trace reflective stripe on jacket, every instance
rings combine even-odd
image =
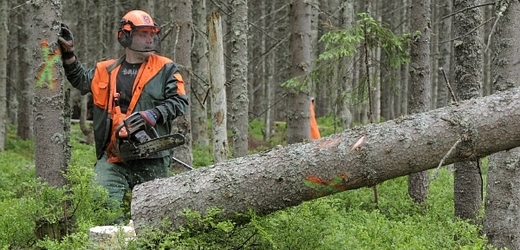
[[[129,108],[127,115],[136,112],[153,108],[157,108],[161,114],[162,118],[158,124],[156,124],[156,129],[159,135],[165,135],[171,133],[172,120],[176,117],[182,115],[186,112],[188,105],[188,98],[185,91],[183,79],[173,61],[163,56],[152,54],[149,59],[142,64],[134,83],[134,87],[138,86],[140,82],[145,82],[140,95],[133,109]],[[111,130],[111,118],[109,114],[111,110],[111,81],[115,81],[120,64],[124,58],[108,60],[97,63],[95,68],[85,69],[77,59],[75,63],[68,65],[64,65],[66,76],[72,86],[80,90],[82,94],[92,93],[93,101],[93,125],[97,158],[99,159],[108,145],[112,131]],[[162,156],[166,156],[169,152],[162,152]]]

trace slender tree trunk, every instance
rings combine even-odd
[[[32,84],[36,85],[34,104],[35,161],[36,177],[49,185],[61,188],[66,184],[65,174],[70,160],[70,145],[69,141],[70,127],[70,112],[68,100],[69,97],[65,85],[61,57],[57,42],[60,31],[61,15],[61,2],[47,0],[38,2],[30,2],[27,15],[31,17],[31,25],[28,31],[32,38],[29,47],[32,58],[32,68],[36,69]],[[35,234],[39,238],[48,237],[52,239],[62,238],[67,226],[60,218],[56,221],[43,218],[39,218],[37,225],[38,230]],[[67,203],[62,206],[67,210]]]
[[[191,120],[193,140],[194,143],[201,146],[208,146],[209,144],[207,121],[207,111],[208,97],[207,93],[209,85],[208,84],[208,67],[207,56],[208,50],[206,30],[207,25],[206,18],[207,13],[206,8],[206,0],[195,0],[193,3],[192,15],[195,23],[194,42],[192,53],[193,76],[191,79],[191,87],[192,89],[190,97]]]
[[[339,104],[339,109],[341,120],[341,124],[343,129],[349,129],[353,121],[353,117],[352,113],[350,109],[350,105],[351,99],[346,97],[349,93],[352,94],[353,88],[354,76],[350,72],[354,72],[354,59],[345,57],[341,60],[345,63],[338,65],[338,71],[342,77],[340,83],[341,81],[342,85],[340,91],[342,95]],[[347,0],[344,4],[344,6],[341,12],[341,28],[351,28],[355,21],[355,17],[352,11],[354,7],[353,0]]]
[[[493,29],[494,34],[494,22],[488,22],[484,25],[484,29],[482,33],[484,36],[484,43],[486,47],[483,52],[484,61],[483,64],[483,71],[484,73],[482,91],[483,89],[483,96],[489,95],[493,93],[493,81],[492,64],[493,48],[487,48],[490,40],[493,40],[487,34],[491,34]],[[484,20],[489,20],[496,15],[493,5],[489,5],[483,8],[484,12]]]
[[[305,141],[310,139],[310,121],[309,98],[307,93],[297,89],[302,89],[307,88],[304,79],[311,71],[311,8],[310,2],[303,0],[293,0],[291,8],[291,51],[292,55],[291,74],[298,81],[298,87],[291,88],[288,90],[286,122],[287,126],[287,143],[290,144]],[[305,86],[303,88],[299,85]]]
[[[448,90],[446,79],[451,84],[452,84],[450,76],[451,70],[452,44],[451,40],[452,34],[452,18],[454,17],[449,16],[452,12],[453,8],[452,5],[452,1],[438,0],[439,10],[439,16],[437,20],[439,28],[439,49],[438,64],[439,68],[434,70],[438,71],[439,78],[438,82],[437,91],[437,103],[436,107],[443,107],[451,103],[451,96]]]
[[[80,96],[80,117],[79,122],[80,128],[83,134],[87,137],[86,142],[88,144],[94,144],[94,137],[93,130],[89,126],[87,122],[88,112],[88,105],[90,101],[92,96],[91,94],[81,95],[79,90],[75,88],[71,88],[71,92],[76,92],[76,96]],[[83,41],[82,45],[86,45],[89,44],[89,36],[88,32],[89,28],[89,22],[81,22],[81,32],[82,30],[81,38]],[[83,18],[88,18],[88,3],[89,2],[85,1],[82,6],[82,14]],[[90,50],[86,49],[82,49],[83,54],[82,52],[79,56],[79,58],[91,58]]]
[[[174,45],[175,50],[173,55],[173,59],[179,67],[185,83],[185,87],[186,95],[190,96],[190,84],[192,73],[191,55],[192,37],[192,0],[180,0],[174,2],[174,8],[172,12],[174,19],[176,30],[175,34],[177,38]],[[174,156],[190,166],[193,162],[192,145],[191,118],[190,108],[188,109],[184,115],[174,120],[173,133],[178,132],[183,134],[186,139],[186,143],[174,150]]]
[[[401,79],[400,83],[402,87],[400,89],[398,100],[398,107],[396,115],[400,116],[403,115],[409,114],[409,109],[408,104],[409,106],[408,95],[409,97],[410,74],[409,70],[410,68],[410,64],[406,64],[401,66]],[[410,0],[402,0],[402,5],[404,6],[403,11],[404,12],[401,18],[402,28],[401,30],[403,34],[409,32],[410,32],[411,14],[410,15],[411,9],[409,8],[410,4]]]
[[[482,14],[480,8],[470,8],[480,4],[479,0],[468,1],[466,0],[454,0],[454,11],[465,10],[454,16],[454,37],[457,37],[456,44],[454,48],[455,56],[455,81],[453,85],[455,94],[458,100],[467,100],[481,96],[482,70],[482,43],[479,28],[482,22]],[[478,213],[481,208],[483,199],[483,183],[481,169],[481,159],[475,159],[477,160],[460,162],[454,164],[455,169],[454,178],[454,198],[455,216],[464,219],[468,219],[478,224]]]
[[[20,59],[17,55],[20,44],[18,43],[5,43],[6,49],[5,53],[6,57],[7,72],[6,85],[6,96],[7,100],[6,111],[6,124],[17,126],[18,116],[18,107],[19,103],[18,98],[18,90],[22,73],[19,68],[20,63]],[[21,29],[21,25],[17,23],[17,16],[21,16],[15,11],[9,11],[8,16],[8,21],[9,25],[6,26],[9,32],[6,36],[7,41],[18,40],[18,35]],[[14,1],[10,1],[7,7],[9,9],[19,5],[18,0]]]
[[[8,5],[7,1],[3,1],[0,4],[0,69],[0,152],[4,151],[6,138],[7,126],[7,95],[6,91],[7,87],[7,50],[8,46],[7,41],[9,32],[8,27],[13,27],[8,24],[8,12],[7,14]]]
[[[213,146],[214,161],[215,163],[222,162],[228,159],[229,154],[228,151],[227,130],[226,126],[227,122],[227,117],[226,112],[227,108],[226,101],[225,80],[224,57],[224,50],[222,36],[222,27],[220,15],[215,12],[213,12],[208,23],[209,53],[208,52],[208,58],[211,88],[211,102]]]
[[[239,157],[247,155],[248,151],[248,112],[249,108],[248,89],[247,91],[248,83],[247,79],[248,73],[248,45],[247,41],[248,29],[248,8],[246,0],[236,0],[230,3],[232,8],[231,25],[231,32],[232,36],[231,41],[232,46],[231,51],[231,105],[230,109],[231,113],[231,126],[233,146],[233,157]]]
[[[393,92],[394,84],[395,80],[391,76],[393,71],[391,67],[386,66],[389,59],[384,51],[381,54],[381,60],[382,64],[380,72],[381,76],[381,115],[383,119],[388,120],[393,119],[393,100]],[[384,7],[383,8],[382,23],[391,23],[391,20],[395,20],[395,12],[390,11],[390,9],[393,9],[396,3],[394,2],[391,4],[389,4]]]
[[[120,18],[122,18],[124,14],[122,8],[120,0],[113,0],[113,10],[112,14],[115,18],[119,18],[117,19],[113,19],[116,20],[120,20]],[[112,43],[108,43],[112,45],[112,50],[115,54],[116,53],[113,57],[118,57],[117,55],[117,51],[121,51],[122,54],[122,47],[118,41],[118,39],[111,39]],[[120,22],[114,22],[112,25],[112,32],[109,34],[113,34],[119,30],[120,26]]]
[[[18,21],[21,25],[18,35],[19,46],[17,54],[19,58],[19,71],[25,73],[20,75],[20,79],[18,83],[19,88],[18,93],[19,105],[17,127],[17,135],[22,139],[28,139],[33,138],[33,104],[32,104],[34,93],[34,86],[32,81],[33,69],[30,64],[33,60],[29,49],[30,43],[28,38],[30,25],[28,21],[30,18],[26,15],[18,15]],[[22,6],[24,11],[28,11],[26,6]]]
[[[30,46],[35,70],[34,83],[36,87],[34,106],[35,146],[35,153],[36,175],[44,181],[51,185],[61,187],[67,183],[63,175],[66,171],[70,157],[69,135],[70,127],[70,115],[67,111],[65,103],[68,103],[64,85],[64,76],[57,41],[61,26],[53,24],[61,23],[61,4],[50,1],[31,3],[29,14],[32,18],[32,27],[29,31],[33,38]]]
[[[342,191],[375,185],[386,180],[438,167],[440,165],[480,158],[492,153],[520,146],[520,88],[462,103],[458,106],[447,107],[423,113],[411,115],[387,122],[360,127],[306,143],[294,144],[253,155],[237,158],[208,167],[187,172],[167,178],[145,183],[134,188],[131,211],[137,230],[149,225],[158,225],[166,218],[170,218],[173,227],[177,228],[186,222],[181,212],[186,208],[204,214],[208,208],[217,207],[223,210],[223,219],[248,214],[251,210],[260,216],[322,196]]]
[[[265,126],[264,137],[264,141],[269,141],[274,131],[275,113],[274,105],[276,97],[275,91],[276,87],[276,82],[274,74],[275,56],[273,53],[268,53],[265,57],[261,64],[261,70],[263,82],[261,83],[265,85],[265,104],[264,109],[265,115],[264,122]],[[259,51],[260,51],[262,55],[266,54],[269,48],[275,44],[275,42],[268,38],[264,33],[259,34],[261,42]],[[262,0],[257,2],[260,7],[260,11],[256,13],[261,17],[265,16],[274,6],[267,4],[267,0]],[[275,18],[271,15],[269,15],[259,21],[257,25],[260,25],[264,30],[270,22]],[[255,72],[251,70],[250,74]],[[250,107],[251,105],[251,99],[250,101]]]
[[[420,34],[416,34],[412,39],[410,70],[410,88],[409,103],[410,113],[418,113],[426,111],[430,109],[431,102],[430,67],[430,47],[429,45],[431,29],[431,0],[412,0],[412,7],[411,11],[412,15],[411,29],[413,33],[420,30]],[[415,173],[410,175],[408,192],[411,198],[417,203],[423,203],[427,197],[429,182],[428,172]]]
[[[520,220],[520,193],[517,188],[520,186],[520,149],[516,148],[489,156],[488,174],[486,199],[485,204],[486,208],[486,212],[484,220],[484,232],[487,236],[491,244],[497,248],[520,249],[520,227],[518,223]],[[500,18],[495,28],[492,42],[494,55],[492,64],[493,70],[494,88],[496,92],[504,91],[511,88],[520,86],[518,65],[514,65],[518,62],[518,52],[520,49],[520,3],[516,1],[511,1],[507,9]],[[502,137],[496,137],[496,140],[502,140]]]

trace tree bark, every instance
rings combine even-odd
[[[231,218],[237,214],[247,214],[250,209],[260,216],[322,196],[342,191],[375,185],[386,180],[434,168],[438,166],[457,162],[477,159],[499,151],[510,149],[520,145],[520,88],[502,93],[461,103],[457,106],[453,106],[416,114],[378,124],[373,124],[353,129],[304,144],[300,143],[216,164],[212,166],[141,184],[133,189],[132,216],[137,228],[148,226],[158,226],[164,218],[170,218],[171,226],[177,228],[186,222],[181,213],[185,208],[203,213],[209,208],[218,207],[224,210],[223,217]]]
[[[286,140],[288,144],[297,143],[308,140],[310,140],[310,114],[309,105],[310,99],[308,95],[308,86],[304,78],[312,71],[311,56],[311,5],[310,1],[302,0],[293,0],[291,8],[291,40],[290,45],[292,57],[291,68],[291,76],[298,82],[298,86],[295,86],[288,89],[287,102],[286,124],[287,128],[286,133]]]
[[[449,1],[437,0],[436,5],[439,10],[439,14],[437,19],[439,34],[438,32],[439,39],[438,50],[439,54],[437,63],[439,67],[438,69],[434,68],[433,70],[438,71],[439,79],[438,78],[437,93],[436,108],[443,107],[451,103],[451,96],[448,90],[444,76],[445,74],[447,79],[451,84],[453,78],[450,77],[451,67],[452,43],[451,41],[452,31],[452,17],[450,15],[453,9],[453,2]]]
[[[60,1],[29,1],[27,16],[31,17],[30,28],[26,30],[31,36],[28,47],[34,72],[31,84],[35,86],[33,113],[34,119],[34,149],[36,177],[41,181],[58,188],[65,186],[67,182],[65,176],[70,159],[70,119],[69,96],[64,83],[64,74],[58,42],[58,35],[61,29],[62,6]],[[53,239],[62,239],[68,230],[64,218],[58,218],[51,220],[47,218],[41,217],[36,219],[35,238],[40,239],[46,238]],[[64,217],[67,217],[69,203],[63,200]]]
[[[191,80],[190,103],[191,119],[192,137],[194,144],[201,146],[208,146],[209,144],[207,120],[207,107],[208,73],[207,54],[208,50],[206,30],[207,24],[206,17],[207,13],[206,8],[206,0],[193,0],[192,17],[195,24],[194,31],[194,45],[192,51],[191,57],[193,69],[193,76]]]
[[[488,237],[490,244],[497,248],[520,249],[520,227],[518,223],[520,219],[520,192],[517,190],[520,185],[520,158],[519,160],[520,151],[519,147],[515,149],[491,155],[488,158],[488,177],[485,202],[486,210],[484,221],[484,232]],[[492,67],[494,90],[497,92],[520,86],[519,78],[520,72],[518,69],[518,55],[517,53],[520,49],[520,2],[511,1],[505,12],[501,15],[495,28],[491,43],[493,47],[493,60]]]
[[[21,27],[18,32],[18,50],[16,54],[18,56],[19,64],[18,72],[23,72],[18,79],[18,92],[17,94],[19,102],[18,108],[17,135],[22,139],[26,140],[32,138],[34,133],[33,118],[33,107],[32,103],[34,94],[34,86],[31,78],[34,69],[29,65],[32,60],[29,45],[29,32],[30,24],[28,20],[31,19],[26,15],[18,15],[18,22]],[[27,11],[28,6],[21,6],[22,11]]]
[[[420,31],[420,34],[415,34],[412,40],[411,46],[410,73],[410,93],[408,103],[410,113],[418,113],[430,110],[431,104],[431,90],[430,49],[431,27],[431,0],[412,0],[412,5],[411,13],[412,17],[411,28],[412,32]],[[420,173],[414,173],[409,176],[408,187],[408,192],[411,198],[417,203],[421,204],[426,200],[429,187],[429,180],[427,171]]]
[[[192,70],[191,57],[192,35],[193,24],[192,21],[192,1],[188,0],[181,0],[179,1],[174,1],[173,5],[174,7],[172,13],[176,30],[174,33],[176,38],[174,44],[175,50],[173,54],[173,61],[177,63],[184,80],[186,95],[189,96],[191,91],[190,85]],[[186,143],[178,147],[174,150],[174,155],[183,162],[189,165],[193,165],[192,143],[191,120],[191,110],[188,108],[183,116],[177,117],[174,122],[172,133],[182,133],[186,139]],[[182,168],[182,166],[177,166],[177,169]]]
[[[32,25],[29,31],[33,39],[30,45],[33,61],[32,67],[36,69],[33,83],[36,87],[34,105],[35,161],[37,176],[50,185],[60,187],[66,185],[66,180],[63,174],[66,170],[70,156],[69,134],[70,128],[70,115],[64,81],[64,74],[57,41],[60,30],[61,16],[61,2],[43,1],[41,2],[31,2],[29,14],[32,18]]]
[[[8,15],[7,11],[8,5],[7,1],[3,1],[0,5],[0,65],[0,152],[5,150],[4,149],[6,139],[7,123],[7,97],[6,93],[7,89],[7,40],[9,31],[7,27],[13,27],[8,25]]]
[[[453,85],[455,94],[458,100],[467,100],[481,96],[482,72],[482,43],[479,28],[482,22],[482,14],[480,8],[471,8],[480,5],[480,0],[474,0],[470,1],[464,0],[454,0],[453,5],[455,10],[467,10],[454,16],[454,37],[456,37],[454,49],[456,66],[454,72],[456,80]],[[478,221],[478,214],[482,206],[483,196],[483,182],[481,170],[481,160],[477,159],[473,161],[458,162],[454,164],[454,200],[455,216],[465,220],[467,219],[471,220],[476,224],[480,224]]]
[[[213,12],[208,23],[209,50],[208,57],[209,70],[211,86],[210,92],[211,96],[212,129],[214,163],[216,163],[224,161],[228,159],[228,154],[227,127],[227,110],[225,84],[224,51],[222,36],[222,29],[221,18],[219,14],[215,12]]]
[[[248,84],[247,78],[248,74],[248,45],[247,41],[248,29],[248,19],[247,14],[248,8],[246,0],[238,0],[236,1],[231,1],[230,5],[232,9],[231,24],[231,42],[232,46],[231,51],[231,119],[231,125],[233,148],[233,157],[241,157],[247,155],[248,151],[248,111],[249,105],[248,92],[247,88]]]

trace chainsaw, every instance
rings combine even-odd
[[[124,119],[122,124],[116,129],[116,137],[118,140],[118,149],[120,156],[125,162],[127,161],[147,158],[159,152],[183,145],[185,142],[185,137],[181,134],[177,133],[164,136],[159,136],[155,128],[148,125],[144,120],[139,113],[134,113]],[[121,134],[124,134],[123,128],[126,130],[126,138],[121,138]]]

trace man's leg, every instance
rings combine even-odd
[[[108,208],[119,209],[123,201],[125,193],[129,188],[128,177],[129,179],[129,171],[122,166],[117,164],[108,163],[107,158],[108,158],[105,153],[96,163],[94,171],[95,173],[94,182],[106,189],[108,192],[108,202],[110,202]],[[123,213],[114,222],[110,222],[110,224],[118,224],[123,222],[124,218]]]

